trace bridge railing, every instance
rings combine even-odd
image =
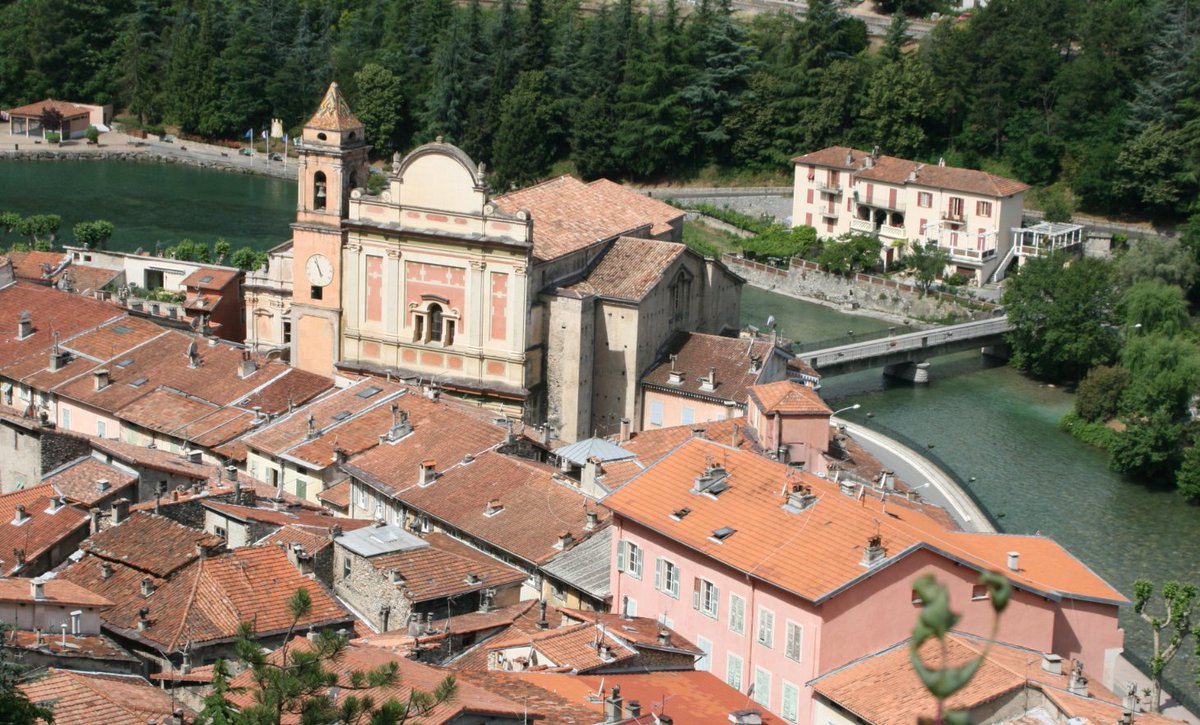
[[[826,364],[876,357],[894,353],[935,347],[960,340],[969,340],[1001,334],[1010,330],[1011,326],[1006,317],[1002,317],[891,336],[886,334],[884,339],[859,341],[800,354],[802,358],[819,369],[822,362]]]
[[[906,334],[912,330],[910,326],[903,325],[893,328],[863,333],[849,333],[843,336],[804,343],[794,341],[791,346],[791,351],[798,355],[808,352],[836,348],[863,342],[894,337],[897,333]]]

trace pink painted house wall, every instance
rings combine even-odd
[[[744,408],[737,406],[729,406],[708,401],[674,395],[653,389],[643,389],[643,410],[640,430],[651,430],[660,428],[724,420],[730,417],[738,417],[744,414]],[[656,404],[662,404],[661,422],[653,422],[653,416]],[[692,418],[689,422],[683,419],[684,407],[692,410]]]

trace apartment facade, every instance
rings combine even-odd
[[[981,171],[937,164],[926,164],[837,145],[795,157],[793,225],[813,225],[820,237],[836,237],[849,233],[877,236],[884,244],[883,261],[889,264],[901,258],[913,242],[936,245],[951,256],[947,272],[961,274],[977,285],[1002,275],[1013,260],[1013,228],[1021,227],[1024,192],[1030,187],[1022,182]]]

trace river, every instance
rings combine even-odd
[[[1060,389],[1041,385],[1007,367],[972,352],[932,359],[929,385],[919,386],[884,379],[879,369],[830,378],[823,383],[823,395],[836,407],[860,402],[861,409],[843,414],[848,419],[887,433],[896,431],[936,457],[961,478],[1007,533],[1044,534],[1058,541],[1130,598],[1135,578],[1157,581],[1173,578],[1200,584],[1200,509],[1185,505],[1170,485],[1154,486],[1125,480],[1107,469],[1105,454],[1057,430],[1057,420],[1072,407],[1072,395]],[[743,297],[743,323],[762,326],[766,313],[775,315],[781,335],[806,342],[843,336],[849,328],[866,332],[887,327],[886,323],[747,287]],[[1129,652],[1148,661],[1152,647],[1148,631],[1129,607],[1121,615]],[[1183,685],[1193,700],[1200,700],[1200,693],[1193,683],[1194,661],[1190,643],[1167,671],[1173,686]]]
[[[295,218],[296,182],[264,176],[214,171],[181,164],[143,162],[57,161],[0,161],[0,211],[14,211],[24,216],[45,213],[59,214],[64,218],[58,240],[71,244],[71,225],[80,221],[107,219],[117,228],[108,248],[128,252],[141,247],[151,252],[159,241],[165,246],[187,237],[210,244],[222,237],[236,248],[247,245],[263,251],[290,238],[289,224]],[[2,241],[5,247],[17,240],[14,233]]]

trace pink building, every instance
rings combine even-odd
[[[784,380],[749,388],[748,425],[755,430],[759,446],[766,451],[772,452],[777,460],[794,465],[798,465],[813,473],[820,474],[826,470],[825,455],[828,451],[831,411],[814,388],[792,381]]]
[[[919,608],[910,586],[920,575],[931,572],[949,589],[952,604],[963,616],[958,629],[982,636],[991,634],[992,610],[978,576],[984,570],[1002,571],[1014,583],[1013,597],[1000,625],[999,640],[1081,661],[1092,676],[1110,678],[1110,666],[1124,643],[1116,612],[1128,600],[1069,553],[1046,537],[951,532],[905,499],[843,482],[839,485],[749,452],[693,437],[603,499],[614,514],[613,606],[629,614],[658,617],[708,654],[697,663],[743,692],[751,692],[756,702],[790,722],[808,722],[813,705],[810,679],[908,638]]]

